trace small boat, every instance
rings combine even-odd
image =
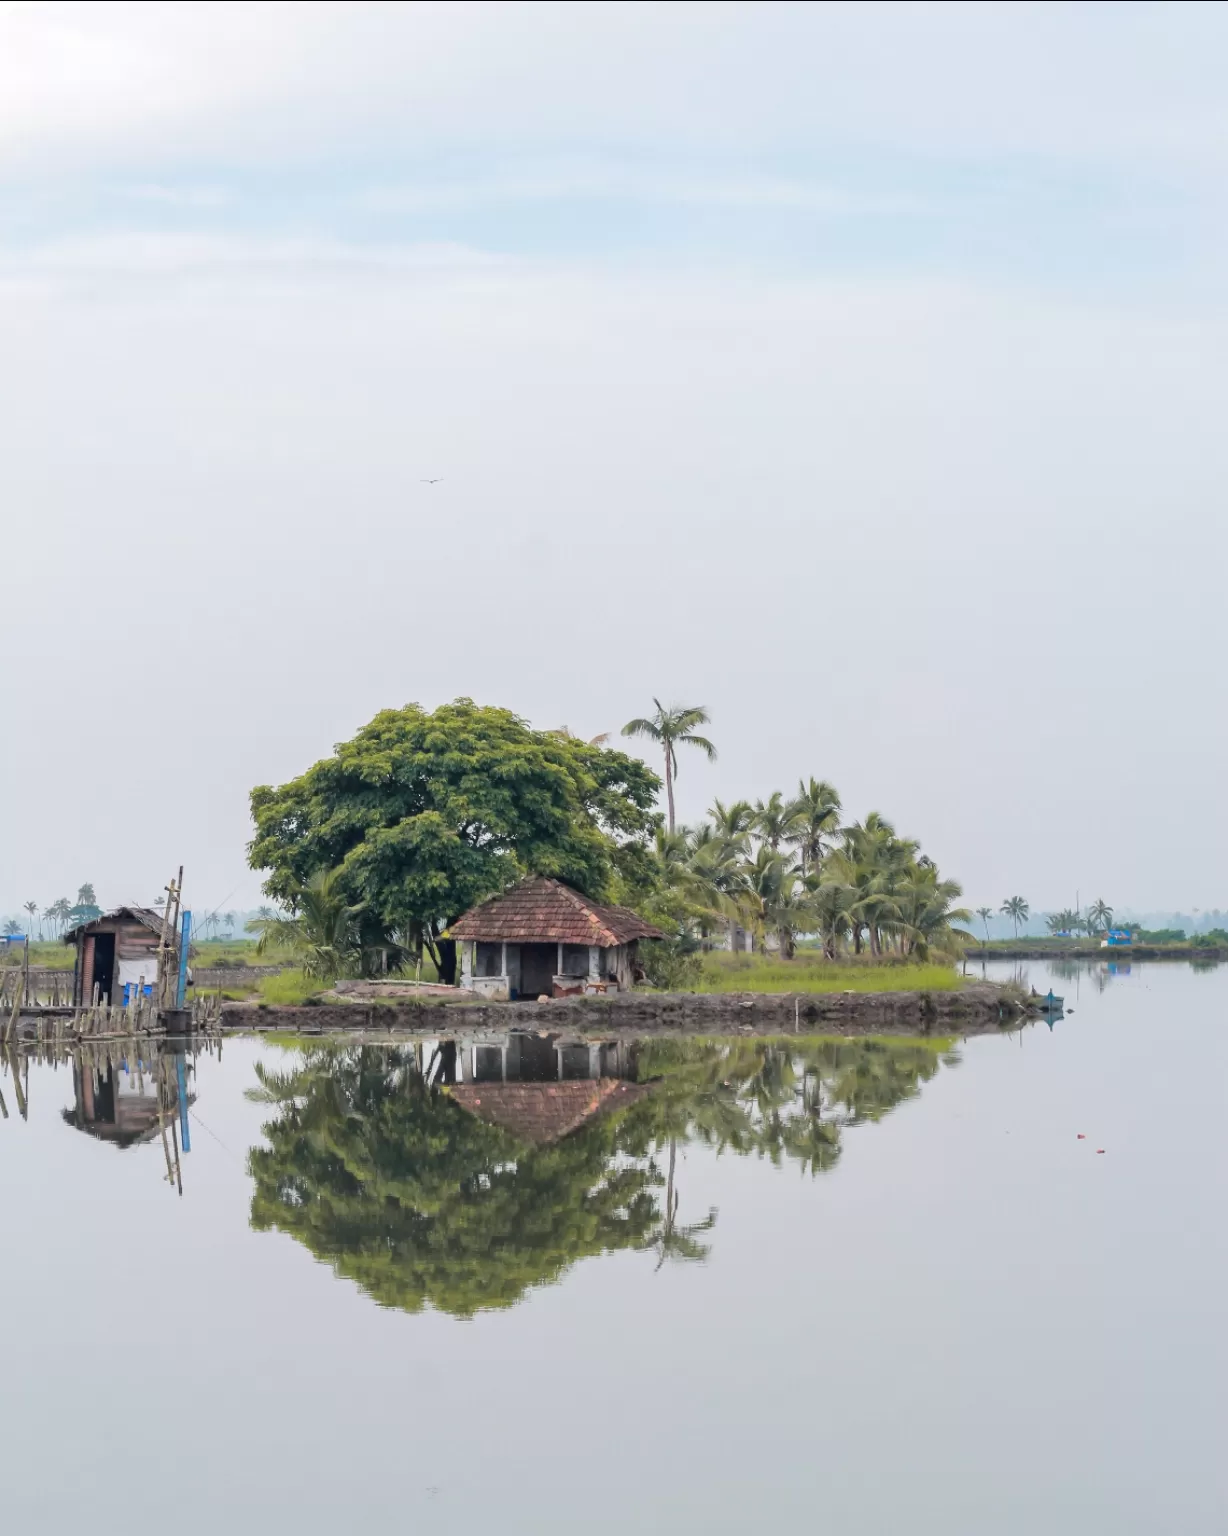
[[[1062,1012],[1064,1003],[1064,998],[1053,993],[1052,989],[1045,995],[1039,994],[1033,989],[1029,1000],[1030,1006],[1041,1012],[1048,1013]]]

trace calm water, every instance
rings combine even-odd
[[[174,1130],[163,1140],[148,1082],[31,1066],[24,1120],[11,1076],[1,1075],[0,1185],[5,1261],[0,1268],[0,1508],[7,1531],[126,1532],[153,1518],[180,1533],[389,1529],[420,1532],[757,1531],[796,1526],[879,1533],[1222,1533],[1228,1526],[1224,1101],[1228,1079],[1228,968],[1203,974],[1176,964],[1058,974],[1035,964],[1028,979],[1065,995],[1075,1011],[1054,1025],[961,1042],[651,1045],[561,1057],[550,1040],[473,1054],[312,1048],[305,1054],[238,1039],[185,1064],[191,1146],[174,1184]],[[175,1062],[163,1063],[165,1097],[175,1095]]]

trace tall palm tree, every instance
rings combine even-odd
[[[837,829],[842,809],[839,794],[831,783],[811,778],[807,781],[799,781],[799,793],[791,804],[792,824],[787,840],[798,848],[802,875],[806,876],[819,867],[824,849],[823,838]]]
[[[34,938],[34,924],[40,907],[36,901],[27,901],[24,905],[24,909],[29,915],[30,922],[28,928],[29,937]]]
[[[985,931],[985,939],[987,945],[990,939],[988,927],[988,918],[993,915],[992,909],[986,906],[976,909],[976,916],[981,917]]]
[[[1094,904],[1090,907],[1087,914],[1089,926],[1094,925],[1106,930],[1111,927],[1113,916],[1113,909],[1104,902],[1102,898],[1098,898]]]
[[[698,733],[697,728],[709,723],[710,717],[703,706],[664,706],[654,697],[656,712],[652,717],[631,719],[622,729],[623,736],[644,736],[660,744],[664,754],[669,833],[675,832],[674,782],[678,772],[676,749],[679,744],[691,745],[703,751],[710,761],[717,757],[716,748],[710,740]]]
[[[1016,940],[1018,937],[1020,922],[1026,922],[1029,915],[1029,906],[1026,900],[1019,896],[1014,896],[1005,900],[999,911],[1013,920]]]

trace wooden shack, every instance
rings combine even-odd
[[[123,999],[125,982],[157,989],[159,953],[164,944],[176,967],[178,963],[178,946],[175,936],[166,932],[161,915],[150,909],[125,905],[65,933],[64,943],[76,945],[73,1000],[75,1006],[89,1006],[95,998],[104,1003],[120,1003]]]

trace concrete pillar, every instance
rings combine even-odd
[[[503,978],[507,978],[508,974],[507,957],[507,943],[503,942],[501,946],[501,951],[500,974]]]
[[[597,981],[600,976],[600,948],[596,946],[589,946],[588,953],[588,980]]]
[[[564,945],[560,942],[557,946],[557,954],[555,975],[559,975],[563,974],[564,961],[563,957]]]
[[[474,960],[476,945],[474,941],[464,941],[461,946],[461,968],[462,986],[467,985],[472,978],[474,966]]]

